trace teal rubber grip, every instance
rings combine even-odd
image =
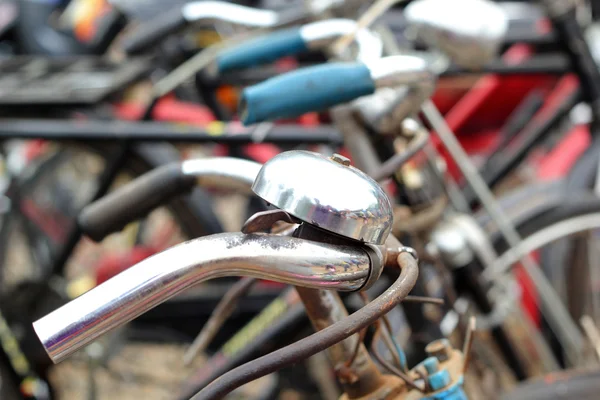
[[[338,104],[346,103],[359,97],[371,94],[375,91],[375,84],[371,77],[370,70],[362,63],[331,63],[297,70],[280,75],[253,86],[247,87],[242,93],[240,108],[242,122],[247,125],[275,119],[295,117],[307,112],[323,110]]]
[[[226,50],[218,56],[216,62],[218,70],[221,73],[270,63],[284,57],[298,54],[307,50],[307,46],[300,33],[300,28],[292,28],[283,30],[248,41]]]

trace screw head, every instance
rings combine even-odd
[[[435,357],[439,362],[443,362],[449,359],[451,355],[452,349],[450,342],[446,339],[440,339],[430,343],[426,346],[425,350],[431,357]]]
[[[335,153],[329,158],[333,161],[342,165],[346,166],[350,166],[350,159],[339,154]]]

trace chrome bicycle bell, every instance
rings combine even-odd
[[[257,176],[252,187],[255,194],[274,206],[307,223],[347,238],[371,244],[382,245],[390,233],[393,221],[392,207],[388,197],[376,182],[359,170],[351,166],[349,160],[343,156],[335,155],[329,158],[314,152],[296,150],[282,153],[276,156],[263,165]]]

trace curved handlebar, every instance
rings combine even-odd
[[[304,287],[343,290],[347,291],[360,289],[368,279],[371,263],[367,251],[359,247],[324,244],[291,237],[261,234],[226,233],[199,238],[168,249],[137,264],[35,322],[33,326],[47,353],[54,362],[59,362],[107,332],[130,321],[159,304],[193,286],[209,279],[228,276],[247,276],[276,281]]]
[[[368,64],[362,63],[331,63],[297,70],[281,75],[245,89],[242,94],[240,109],[242,122],[247,125],[273,119],[292,117],[311,111],[320,111],[333,106],[351,101],[363,96],[373,94],[377,88],[407,86],[412,87],[434,82],[437,77],[421,58],[412,56],[393,56],[380,59]]]
[[[250,193],[252,184],[261,167],[259,163],[235,158],[223,157],[190,160],[168,164],[153,170],[139,177],[104,197],[88,205],[83,209],[78,218],[78,223],[83,232],[95,241],[100,241],[110,234],[121,230],[128,224],[146,215],[154,209],[167,203],[170,199],[190,191],[197,182],[203,186],[231,189]]]
[[[219,73],[265,64],[286,56],[296,55],[308,50],[317,50],[326,48],[339,37],[352,32],[356,29],[357,25],[355,21],[347,19],[332,19],[316,22],[302,26],[278,31],[240,44],[224,51],[217,57],[216,68]],[[358,46],[358,53],[357,60],[366,61],[381,58],[384,45],[378,36],[366,29],[360,29],[357,33],[355,39]]]
[[[291,19],[286,15],[267,10],[263,10],[220,1],[199,1],[187,3],[182,7],[152,19],[142,24],[130,35],[125,40],[123,46],[125,52],[129,54],[139,53],[147,50],[168,35],[172,34],[184,28],[188,25],[199,22],[207,22],[222,21],[244,26],[258,28],[264,28],[273,27],[286,22]]]

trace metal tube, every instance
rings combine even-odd
[[[197,177],[200,185],[203,186],[233,189],[251,193],[251,187],[262,165],[256,162],[229,157],[217,157],[213,158],[186,160],[181,163],[181,170],[186,175]]]
[[[308,48],[317,50],[325,48],[338,38],[349,33],[354,32],[357,28],[357,23],[349,19],[329,19],[331,20],[320,21],[305,25],[300,28],[300,33]],[[368,29],[358,29],[354,40],[357,46],[357,60],[365,62],[372,60],[381,58],[383,51],[383,44],[380,38]]]
[[[221,129],[211,132],[206,129],[189,125],[176,127],[171,124],[156,122],[122,121],[83,121],[40,119],[0,119],[0,139],[42,139],[56,141],[114,142],[123,140],[157,142],[167,141],[171,143],[206,143],[217,142],[225,144],[248,144],[253,143],[253,128],[247,128],[238,123],[223,124]],[[264,139],[267,143],[296,145],[305,144],[322,144],[341,145],[343,141],[336,128],[331,126],[322,126],[309,128],[296,125],[277,125],[267,135]]]
[[[600,213],[591,213],[580,216],[567,219],[548,226],[545,228],[537,231],[520,242],[518,246],[512,247],[495,260],[496,261],[484,271],[482,276],[486,282],[492,282],[500,278],[518,263],[519,259],[525,255],[537,250],[559,239],[575,234],[600,227]]]
[[[198,1],[188,3],[183,6],[181,11],[185,19],[189,22],[194,22],[201,21],[207,23],[222,21],[244,26],[253,27],[273,27],[282,22],[282,16],[276,12],[268,10],[262,10],[226,2],[216,1]]]
[[[437,80],[437,76],[425,59],[417,56],[409,55],[394,55],[375,60],[366,64],[370,72],[371,79],[373,80],[377,89],[384,88],[392,88],[404,86],[415,88],[422,92],[428,93]]]
[[[376,390],[381,384],[381,374],[371,359],[364,344],[359,343],[355,360],[347,367],[346,362],[352,357],[357,345],[357,341],[361,341],[360,335],[353,335],[335,344],[327,349],[329,361],[336,371],[338,379],[345,393],[351,398],[356,398],[364,396]],[[295,287],[298,293],[314,328],[317,332],[347,317],[348,313],[338,293],[327,290],[318,290],[299,287]]]
[[[415,55],[394,55],[365,63],[369,69],[371,77],[375,84],[376,90],[373,94],[355,99],[353,104],[363,122],[374,130],[386,134],[393,134],[402,129],[400,125],[404,119],[419,112],[421,104],[433,94],[437,80],[436,69],[431,62],[422,57]]]
[[[164,301],[205,280],[227,276],[247,276],[276,281],[300,286],[341,290],[355,290],[361,288],[369,275],[370,260],[365,250],[354,247],[323,244],[295,238],[260,234],[226,233],[195,239],[148,258],[35,322],[33,327],[53,362],[59,362],[107,332],[128,322]]]

